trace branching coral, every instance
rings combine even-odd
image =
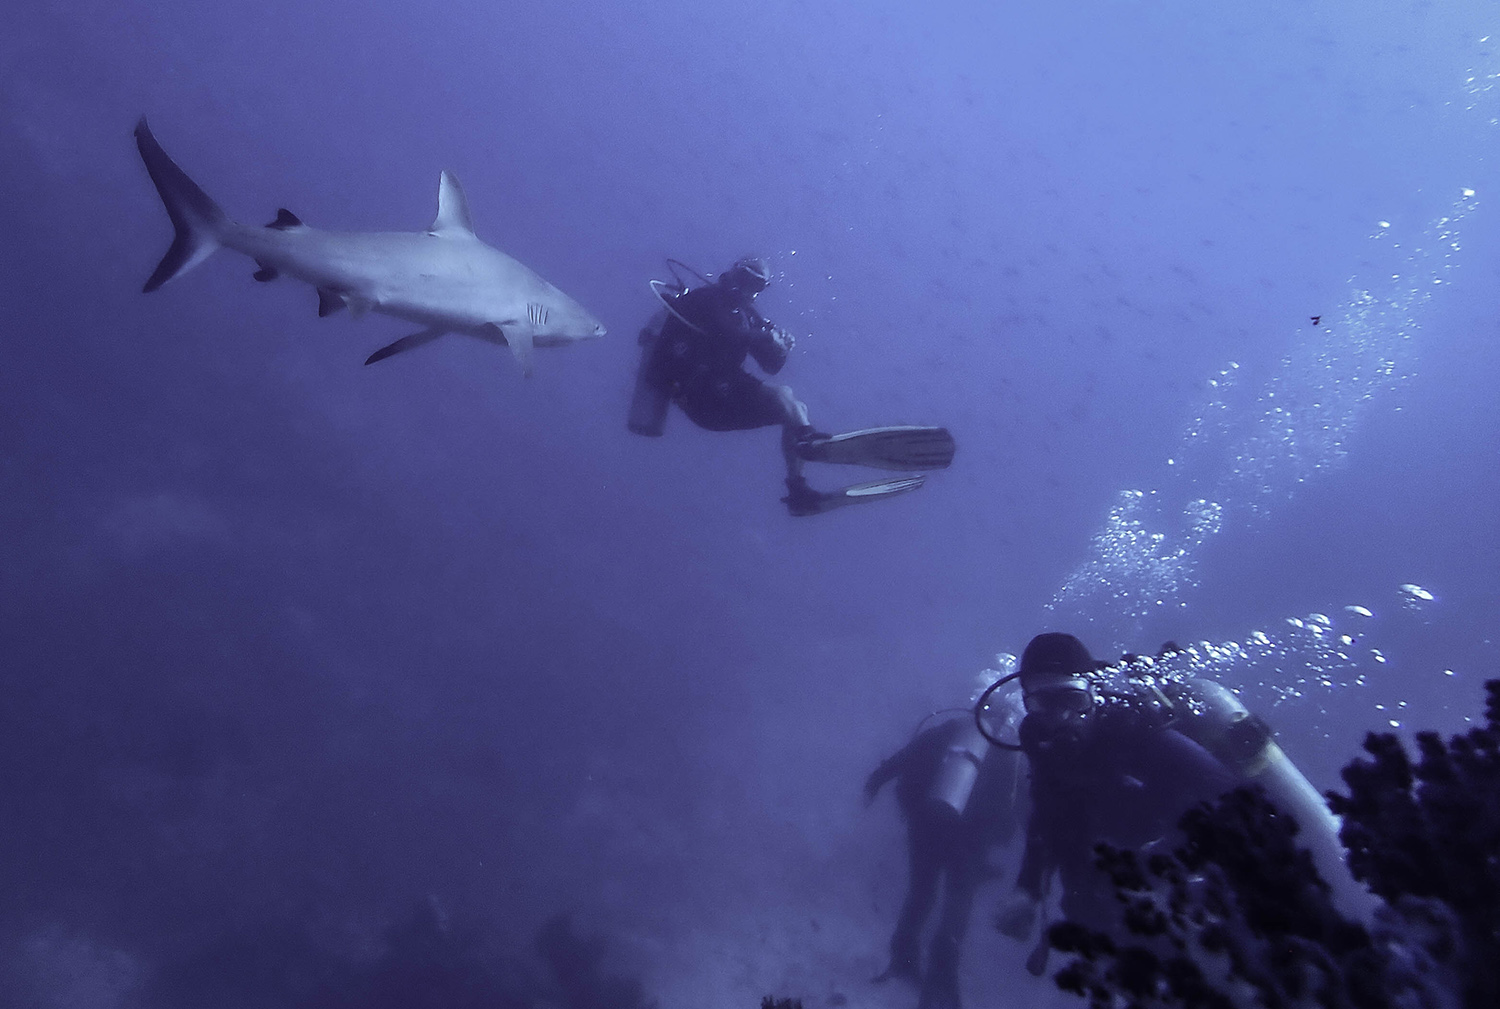
[[[1180,824],[1185,841],[1170,853],[1099,848],[1100,866],[1110,875],[1122,906],[1122,929],[1114,936],[1065,922],[1050,932],[1052,946],[1075,957],[1056,977],[1060,987],[1087,998],[1093,1007],[1190,1007],[1196,1009],[1319,1007],[1334,1009],[1489,1009],[1500,1004],[1500,680],[1488,683],[1486,725],[1445,741],[1431,732],[1417,736],[1419,759],[1414,765],[1396,736],[1371,734],[1364,746],[1370,758],[1356,760],[1343,771],[1348,794],[1330,794],[1331,807],[1345,820],[1341,835],[1353,874],[1383,900],[1369,927],[1343,918],[1307,854],[1296,845],[1297,826],[1256,791],[1242,789],[1189,813]]]

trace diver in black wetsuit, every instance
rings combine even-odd
[[[999,873],[989,863],[990,852],[1014,836],[1026,800],[1020,754],[987,744],[970,719],[944,722],[921,732],[871,773],[864,786],[865,805],[872,803],[885,784],[893,780],[897,802],[907,826],[909,868],[907,890],[890,943],[890,963],[876,981],[900,978],[919,986],[919,1009],[960,1009],[958,966],[977,888]],[[938,901],[940,881],[942,885],[942,910],[929,942],[925,965],[921,957],[921,934]]]
[[[1062,887],[1061,910],[1068,919],[1105,930],[1114,926],[1114,890],[1094,865],[1094,846],[1101,841],[1133,848],[1170,832],[1180,814],[1195,802],[1214,798],[1236,785],[1237,775],[1205,749],[1169,727],[1166,713],[1157,705],[1102,705],[1091,673],[1102,666],[1074,636],[1048,633],[1034,638],[1022,655],[1020,674],[1027,714],[1020,728],[1020,742],[1031,770],[1032,814],[1017,883],[1018,896],[1003,913],[1002,931],[1025,934],[1055,875]]]
[[[755,309],[754,299],[769,285],[770,269],[758,256],[739,259],[713,282],[676,291],[652,282],[665,310],[658,326],[642,330],[643,354],[629,420],[630,431],[649,436],[661,435],[669,403],[675,402],[695,424],[712,431],[746,430],[779,424],[788,493],[783,499],[792,515],[811,515],[916,489],[925,478],[912,476],[857,485],[827,494],[811,489],[802,475],[804,461],[844,463],[908,471],[945,468],[953,456],[953,440],[945,429],[921,427],[882,428],[831,436],[813,430],[806,407],[787,387],[764,382],[744,369],[747,355],[772,376],[782,370],[795,343],[792,335],[769,321]]]
[[[643,379],[666,398],[677,403],[695,424],[710,431],[744,430],[780,424],[789,480],[801,476],[801,459],[789,448],[799,434],[811,431],[806,408],[786,386],[767,384],[743,369],[747,354],[769,375],[781,372],[796,341],[791,334],[771,323],[755,309],[754,298],[769,285],[769,270],[763,260],[745,257],[719,276],[715,283],[688,290],[674,298],[643,366]],[[659,426],[655,430],[632,415],[631,430],[645,434],[660,434]]]
[[[1096,865],[1095,846],[1102,842],[1131,849],[1174,837],[1181,814],[1196,803],[1208,801],[1241,784],[1254,784],[1302,826],[1298,842],[1308,849],[1344,907],[1358,908],[1361,893],[1343,863],[1337,824],[1323,799],[1275,742],[1271,727],[1247,710],[1227,688],[1209,679],[1150,676],[1155,663],[1180,650],[1170,642],[1154,660],[1126,655],[1117,670],[1129,675],[1104,678],[1105,664],[1095,660],[1081,641],[1069,634],[1049,633],[1036,636],[1022,654],[1019,675],[1026,712],[1018,737],[1030,769],[1032,811],[1015,895],[1000,909],[995,921],[998,930],[1018,940],[1027,938],[1055,880],[1061,885],[1060,908],[1066,919],[1106,932],[1117,931],[1121,921],[1114,886]],[[1045,931],[1026,965],[1037,975],[1044,970],[1048,947]]]

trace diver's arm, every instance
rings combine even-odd
[[[742,318],[748,329],[750,337],[749,350],[759,366],[768,374],[777,374],[784,366],[795,343],[793,335],[777,326],[758,312],[753,306],[742,307]]]
[[[1050,836],[1039,821],[1037,812],[1034,808],[1031,819],[1027,826],[1024,850],[1014,889],[1026,895],[1034,902],[1041,902],[1049,887],[1049,882],[1057,867],[1055,854],[1056,838]]]
[[[783,368],[795,343],[794,336],[761,317],[756,316],[759,326],[750,343],[750,352],[760,367],[768,374],[775,375]]]
[[[904,754],[903,750],[880,764],[866,779],[863,792],[866,806],[872,804],[882,788],[900,772],[899,758]]]
[[[794,337],[773,324],[751,306],[738,303],[717,284],[689,291],[675,300],[674,309],[678,318],[707,343],[746,348],[763,370],[774,375],[782,369],[795,342]]]
[[[929,742],[933,730],[929,729],[915,737],[895,753],[885,760],[870,774],[865,783],[864,792],[866,804],[872,803],[882,788],[891,780],[907,772],[912,764],[918,759],[918,751]]]
[[[1028,897],[1034,902],[1040,902],[1045,894],[1047,883],[1055,870],[1055,865],[1051,858],[1037,848],[1028,843],[1026,851],[1017,877],[1015,889]]]
[[[902,748],[882,762],[868,777],[865,784],[865,794],[867,803],[872,801],[882,787],[891,780],[913,772],[929,761],[932,756],[943,749],[956,723],[947,722],[924,729],[907,742]]]
[[[1026,845],[1014,892],[1002,902],[993,919],[994,927],[1003,934],[1018,941],[1023,941],[1031,934],[1040,908],[1046,895],[1049,883],[1057,865],[1035,833],[1028,830]]]

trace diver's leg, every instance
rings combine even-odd
[[[961,1009],[958,967],[972,912],[976,892],[984,877],[983,854],[967,848],[956,852],[945,873],[942,913],[929,946],[929,956],[922,982],[919,1009]]]
[[[812,515],[827,510],[828,498],[809,488],[802,476],[802,459],[795,450],[798,439],[814,433],[808,423],[807,409],[787,387],[768,384],[744,371],[698,375],[677,394],[676,401],[696,424],[710,430],[746,430],[775,425],[782,427],[782,449],[787,472],[786,483],[788,494],[783,500],[793,515]]]
[[[774,394],[782,431],[781,444],[789,481],[801,481],[804,462],[796,451],[796,442],[811,431],[807,406],[797,399],[790,388],[785,386],[767,386],[768,390]]]
[[[891,959],[888,968],[876,980],[881,981],[894,977],[917,981],[920,976],[920,945],[921,933],[936,901],[941,863],[937,841],[929,825],[914,821],[908,825],[909,873],[907,891],[890,944]]]

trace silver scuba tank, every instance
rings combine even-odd
[[[928,799],[948,808],[961,817],[966,810],[978,776],[980,766],[991,745],[984,737],[973,719],[965,719],[960,729],[949,745],[928,792]]]
[[[1339,836],[1341,824],[1324,798],[1274,740],[1270,726],[1250,712],[1228,688],[1212,680],[1194,679],[1184,684],[1180,696],[1187,700],[1192,711],[1172,726],[1204,747],[1250,782],[1260,786],[1277,807],[1291,816],[1299,826],[1298,842],[1310,852],[1324,880],[1330,884],[1345,914],[1365,917],[1373,906],[1369,893],[1350,875]]]
[[[663,434],[670,403],[669,391],[659,382],[654,381],[650,373],[650,365],[667,315],[664,310],[657,313],[640,332],[638,341],[642,348],[628,419],[628,429],[634,433],[650,437],[658,437]]]
[[[1262,719],[1252,714],[1228,688],[1212,680],[1194,679],[1184,684],[1183,696],[1188,700],[1191,712],[1174,726],[1252,782],[1261,785],[1276,804],[1295,817],[1306,832],[1322,832],[1336,836],[1339,823],[1322,797],[1274,740],[1272,730]]]
[[[638,342],[642,348],[627,425],[631,432],[650,437],[657,437],[663,434],[670,403],[670,391],[651,376],[651,364],[669,314],[687,327],[700,333],[705,332],[699,325],[679,312],[673,303],[690,289],[678,272],[678,267],[690,273],[705,285],[709,282],[706,278],[675,260],[669,259],[667,263],[675,281],[649,280],[648,285],[654,296],[660,301],[662,308],[640,332]]]

